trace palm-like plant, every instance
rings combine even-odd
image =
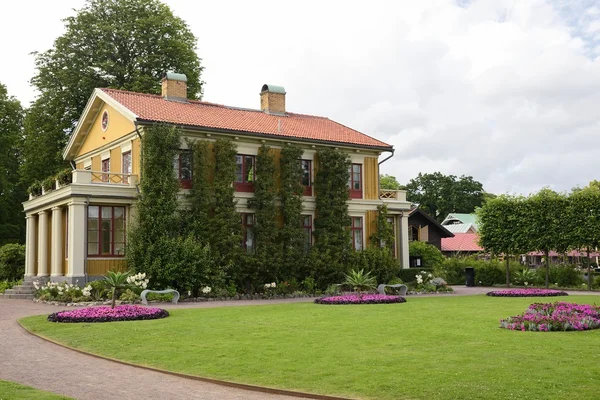
[[[127,280],[131,272],[118,272],[108,271],[106,275],[102,277],[102,281],[105,286],[111,291],[111,305],[113,309],[115,306],[115,301],[116,291],[126,289],[132,286]]]
[[[365,273],[363,269],[359,270],[360,271],[352,270],[351,269],[350,273],[345,275],[345,279],[344,284],[350,286],[357,292],[359,297],[361,297],[363,291],[367,291],[375,288],[376,284],[375,277],[371,276],[370,272]]]

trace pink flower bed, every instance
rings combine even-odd
[[[346,304],[380,304],[401,303],[406,302],[405,297],[390,295],[370,294],[366,294],[359,297],[358,295],[344,295],[327,297],[316,299],[314,302],[318,304],[339,305]]]
[[[592,329],[596,329],[600,327],[600,306],[592,305],[581,305],[573,303],[559,302],[553,303],[537,303],[531,304],[524,314],[507,318],[500,321],[500,327],[505,329],[527,331],[580,331]]]
[[[568,293],[562,291],[546,289],[512,289],[510,290],[492,291],[487,293],[487,296],[500,297],[538,297],[561,296],[568,296]]]
[[[145,307],[135,305],[120,305],[113,309],[109,306],[90,307],[54,313],[48,316],[49,322],[64,322],[68,323],[87,322],[104,322],[121,321],[144,320],[164,318],[170,315],[165,309]]]

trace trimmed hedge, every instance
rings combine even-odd
[[[416,275],[422,274],[423,271],[427,274],[430,273],[434,275],[434,268],[410,268],[408,269],[400,269],[397,275],[403,282],[408,283],[416,281]]]

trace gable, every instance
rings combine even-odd
[[[88,115],[90,127],[83,141],[76,154],[78,156],[88,153],[117,140],[122,137],[127,135],[136,129],[133,122],[128,119],[115,109],[103,102],[94,115]],[[103,127],[102,121],[105,114],[108,118],[108,123],[105,130]]]

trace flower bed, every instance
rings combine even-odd
[[[134,305],[121,305],[114,308],[107,306],[91,307],[54,313],[48,316],[48,321],[53,322],[64,322],[69,323],[88,322],[106,322],[119,321],[146,320],[164,318],[170,315],[165,309],[145,307]]]
[[[405,298],[400,296],[373,294],[367,294],[360,296],[353,294],[351,295],[343,295],[320,298],[313,301],[317,304],[339,305],[344,304],[380,304],[401,303],[406,302]]]
[[[513,289],[511,290],[491,291],[486,294],[487,296],[500,297],[540,297],[563,296],[568,296],[568,293],[563,291],[546,289]]]
[[[500,327],[505,329],[527,331],[571,331],[575,330],[579,331],[592,329],[596,329],[600,327],[600,306],[592,305],[581,305],[573,303],[561,302],[553,303],[537,303],[531,304],[524,314],[507,318],[500,321]]]

